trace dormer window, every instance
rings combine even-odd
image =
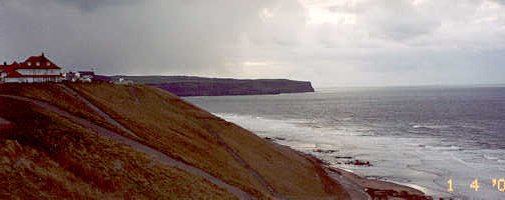
[[[52,63],[48,62],[47,61],[46,66],[50,66],[51,64]]]
[[[31,66],[31,62],[28,62],[27,65],[30,66]]]
[[[40,66],[40,62],[36,62],[36,66]]]

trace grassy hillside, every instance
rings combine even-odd
[[[169,168],[153,162],[148,155],[141,154],[130,148],[108,140],[65,119],[36,107],[23,103],[0,97],[0,111],[1,115],[16,124],[14,129],[2,131],[0,142],[0,186],[0,199],[43,199],[60,197],[74,199],[90,198],[95,199],[126,198],[169,198],[173,199],[194,197],[203,198],[233,198],[231,195],[198,177],[175,168]]]
[[[165,91],[153,87],[136,85],[128,86],[105,84],[73,84],[65,86],[54,84],[41,84],[39,85],[0,85],[0,94],[26,97],[46,102],[78,117],[156,150],[165,155],[202,170],[211,175],[260,199],[267,199],[276,197],[294,199],[344,199],[348,197],[339,184],[329,179],[323,169],[312,160],[292,150],[278,146],[196,107]],[[37,105],[8,97],[0,97],[0,117],[14,123],[13,128],[0,132],[0,179],[4,187],[0,189],[0,198],[12,195],[23,198],[64,196],[70,198],[122,198],[126,197],[168,199],[188,198],[207,199],[229,199],[237,198],[225,190],[202,177],[175,167],[156,162],[152,157],[120,142],[105,138],[98,133]],[[78,98],[76,94],[82,97],[119,123],[122,127],[116,125]],[[137,136],[132,136],[128,131],[132,132]]]

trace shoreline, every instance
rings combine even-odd
[[[473,110],[468,118],[438,118],[448,112],[442,112],[430,104],[435,96],[447,104],[449,97],[441,97],[436,90],[423,90],[401,91],[395,90],[371,92],[330,90],[323,94],[315,94],[285,97],[252,97],[188,98],[189,101],[209,110],[214,114],[226,120],[237,124],[266,139],[289,147],[328,162],[330,167],[335,167],[357,174],[365,179],[386,181],[414,188],[433,198],[453,199],[457,198],[466,199],[475,198],[500,199],[502,194],[491,185],[480,188],[478,193],[468,187],[470,181],[476,178],[490,184],[492,179],[502,174],[504,168],[503,164],[505,152],[502,148],[501,138],[493,135],[500,131],[500,122],[478,123],[473,116],[478,116],[479,110]],[[451,114],[460,115],[467,99],[479,94],[479,100],[476,104],[481,105],[501,90],[492,90],[486,91],[469,89],[456,90],[446,89],[452,93],[451,98],[459,98],[453,104],[447,105],[454,109]],[[456,190],[449,192],[447,181],[451,179],[456,180],[453,186]],[[410,105],[410,100],[414,95],[422,107]],[[369,97],[377,98],[378,107],[370,105]],[[502,116],[497,112],[489,112],[489,118]],[[397,105],[404,107],[409,109],[398,109]],[[480,130],[474,133],[477,137],[472,136],[473,130]],[[422,112],[426,108],[431,112]],[[423,118],[418,120],[414,118],[419,116]]]
[[[433,199],[433,197],[427,195],[420,190],[409,186],[391,182],[364,178],[352,172],[339,168],[331,166],[325,161],[315,156],[275,142],[275,141],[266,139],[281,149],[288,149],[296,152],[310,161],[315,165],[323,169],[327,176],[342,186],[352,199],[381,199],[385,198],[388,199],[414,199],[425,200]]]
[[[391,182],[369,179],[367,179],[351,172],[341,169],[333,167],[321,165],[326,168],[328,175],[341,184],[344,185],[344,183],[351,184],[352,187],[362,189],[358,192],[366,192],[372,199],[379,198],[379,199],[384,198],[421,199],[432,199],[432,197],[428,196],[423,192],[419,190],[412,187]],[[346,189],[346,191],[352,196],[355,191],[351,191]]]

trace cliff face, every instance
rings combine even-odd
[[[348,195],[337,182],[333,181],[315,161],[292,150],[276,145],[194,106],[175,96],[158,88],[138,85],[88,84],[40,84],[32,85],[0,85],[0,117],[11,125],[0,133],[0,198],[41,199],[59,197],[73,199],[89,198],[94,199],[126,198],[141,199],[247,199],[254,198],[265,199],[278,198],[301,199],[347,199]]]
[[[208,78],[181,76],[126,76],[125,80],[132,80],[137,83],[142,83],[161,88],[179,96],[212,96],[235,95],[252,95],[271,94],[292,93],[315,92],[310,82],[302,81],[297,81],[282,79],[262,79],[252,80],[230,79]],[[113,79],[117,79],[119,77],[113,77]]]

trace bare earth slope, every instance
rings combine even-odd
[[[38,85],[0,85],[0,117],[9,123],[8,128],[0,129],[0,176],[1,186],[0,197],[15,196],[23,198],[48,198],[59,196],[70,198],[135,198],[178,199],[182,198],[205,199],[247,199],[251,198],[268,199],[348,199],[348,195],[339,184],[332,180],[315,161],[292,150],[278,146],[190,104],[171,94],[153,87],[136,85],[128,86],[105,84],[42,84]]]

